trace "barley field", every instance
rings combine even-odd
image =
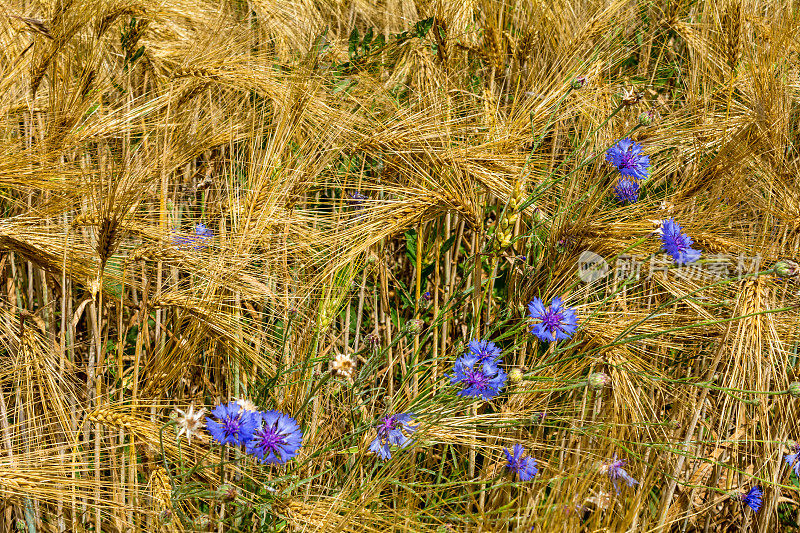
[[[800,333],[800,30],[800,3],[781,0],[3,0],[0,11],[0,532],[800,532]]]

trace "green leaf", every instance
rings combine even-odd
[[[441,246],[440,253],[442,256],[449,251],[452,247],[455,241],[456,235],[452,235],[447,239],[444,242]]]
[[[414,35],[420,38],[424,38],[432,27],[434,21],[433,17],[426,19],[422,20],[416,23],[414,27]]]
[[[334,84],[334,88],[332,92],[334,94],[343,91],[347,92],[351,88],[356,85],[354,81],[350,79],[347,78],[340,80]]]
[[[368,53],[373,37],[373,29],[374,28],[370,27],[365,34],[363,39],[362,44],[363,53]]]
[[[131,64],[135,63],[143,54],[145,50],[145,46],[141,46],[132,56],[130,60]]]
[[[417,234],[415,230],[412,229],[405,232],[406,242],[406,255],[409,259],[414,265],[416,264],[417,246]]]
[[[350,59],[352,60],[356,58],[358,54],[358,47],[360,39],[358,28],[354,28],[351,33],[349,37],[349,46],[348,50]]]

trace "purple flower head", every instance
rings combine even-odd
[[[627,178],[621,177],[618,181],[614,188],[614,193],[618,201],[623,204],[632,204],[638,201],[640,186],[638,182]]]
[[[194,235],[189,235],[173,234],[172,241],[174,245],[180,248],[184,248],[189,247],[194,250],[199,250],[207,248],[209,241],[213,238],[214,234],[213,230],[201,223],[197,223],[194,229]]]
[[[284,464],[291,459],[296,456],[301,445],[303,434],[295,419],[278,411],[271,410],[254,414],[258,426],[253,433],[252,439],[247,442],[246,451],[261,460],[262,464]]]
[[[611,462],[604,467],[606,472],[614,487],[617,493],[620,493],[618,482],[621,478],[631,488],[639,482],[629,475],[623,467],[625,465],[625,461],[617,458],[615,453]]]
[[[493,342],[485,340],[475,339],[469,342],[468,347],[469,353],[470,353],[478,357],[480,362],[487,361],[496,361],[500,359],[501,355],[501,350]]]
[[[380,419],[376,427],[377,431],[377,437],[370,443],[369,450],[379,455],[383,459],[388,461],[391,457],[391,446],[396,444],[400,449],[409,445],[414,441],[409,436],[418,428],[418,424],[414,425],[410,423],[414,417],[414,413],[398,413],[398,414],[387,416]]]
[[[569,339],[576,332],[578,319],[574,310],[564,306],[559,297],[554,297],[551,302],[550,306],[546,307],[540,299],[536,298],[528,304],[529,316],[533,321],[530,331],[540,339],[546,342]]]
[[[488,360],[483,360],[477,355],[470,351],[456,360],[452,376],[448,376],[451,380],[451,385],[460,384],[463,389],[458,392],[458,396],[481,398],[485,400],[490,400],[499,394],[507,379],[507,375],[498,365],[498,361]]]
[[[349,205],[353,207],[358,208],[363,207],[364,201],[368,199],[368,197],[364,195],[359,191],[353,191],[347,195],[347,200]]]
[[[699,259],[701,255],[701,251],[690,248],[694,242],[689,236],[683,233],[680,225],[672,218],[662,221],[660,233],[664,250],[671,255],[676,264],[680,265],[693,262]]]
[[[538,473],[537,462],[532,456],[524,457],[525,450],[523,446],[519,444],[514,444],[513,453],[504,447],[504,452],[508,462],[506,465],[507,468],[518,475],[520,481],[529,481]]]
[[[745,494],[739,496],[742,502],[751,508],[754,512],[758,512],[762,505],[762,499],[763,493],[759,486],[754,486]]]
[[[785,461],[791,466],[796,476],[800,478],[800,460],[798,460],[800,457],[800,445],[794,444],[794,453],[788,454],[784,457]]]
[[[257,425],[256,415],[254,412],[242,409],[236,401],[232,401],[227,404],[220,404],[212,411],[212,415],[217,419],[215,420],[206,416],[206,424],[208,432],[222,445],[226,444],[239,445],[247,443],[253,437],[253,433]]]
[[[606,151],[606,157],[607,161],[613,164],[619,171],[622,176],[642,180],[646,179],[649,171],[650,162],[648,156],[641,154],[642,149],[641,145],[628,138],[619,141]]]

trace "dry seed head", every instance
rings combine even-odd
[[[237,398],[235,400],[237,404],[244,411],[257,412],[259,409],[253,402],[248,399],[244,398]]]
[[[623,88],[622,100],[622,104],[626,106],[632,106],[639,103],[643,98],[644,94],[635,90],[635,88],[627,89]]]
[[[160,511],[167,509],[171,509],[171,485],[166,471],[163,466],[158,466],[153,472],[150,479],[151,489],[153,499]]]
[[[91,421],[118,428],[131,429],[135,426],[137,422],[136,418],[126,414],[117,412],[103,408],[98,408],[86,416]]]
[[[117,243],[118,227],[118,223],[116,219],[102,218],[98,232],[98,237],[96,250],[102,264],[104,264],[114,251]]]
[[[205,408],[201,408],[198,412],[194,410],[194,405],[192,404],[186,412],[179,409],[175,409],[176,413],[179,415],[176,421],[177,423],[177,438],[185,434],[190,445],[192,436],[199,434],[203,426],[205,412]]]
[[[331,361],[330,367],[330,371],[333,376],[342,377],[352,382],[354,378],[356,367],[356,363],[352,357],[343,353],[336,353]]]
[[[725,53],[727,62],[729,67],[734,70],[739,62],[740,52],[741,20],[742,22],[740,2],[736,0],[729,2],[722,19],[722,23],[726,40],[726,46]]]
[[[660,203],[659,209],[667,212],[667,214],[671,214],[674,212],[675,206],[671,202],[664,200]]]

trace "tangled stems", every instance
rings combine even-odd
[[[560,170],[562,166],[572,159],[575,154],[586,145],[589,139],[601,129],[615,116],[625,107],[624,104],[620,104],[596,129],[587,134],[580,146],[572,151],[550,174],[553,175]],[[577,172],[592,163],[598,157],[606,153],[603,151],[593,155],[578,165],[571,171],[562,177],[552,180],[551,184],[555,184],[570,177]],[[533,191],[530,197],[519,205],[519,210],[523,210],[534,203],[544,191],[544,186],[548,184],[544,182],[536,189],[542,189],[537,191]],[[624,136],[629,136],[641,126],[637,124]]]

